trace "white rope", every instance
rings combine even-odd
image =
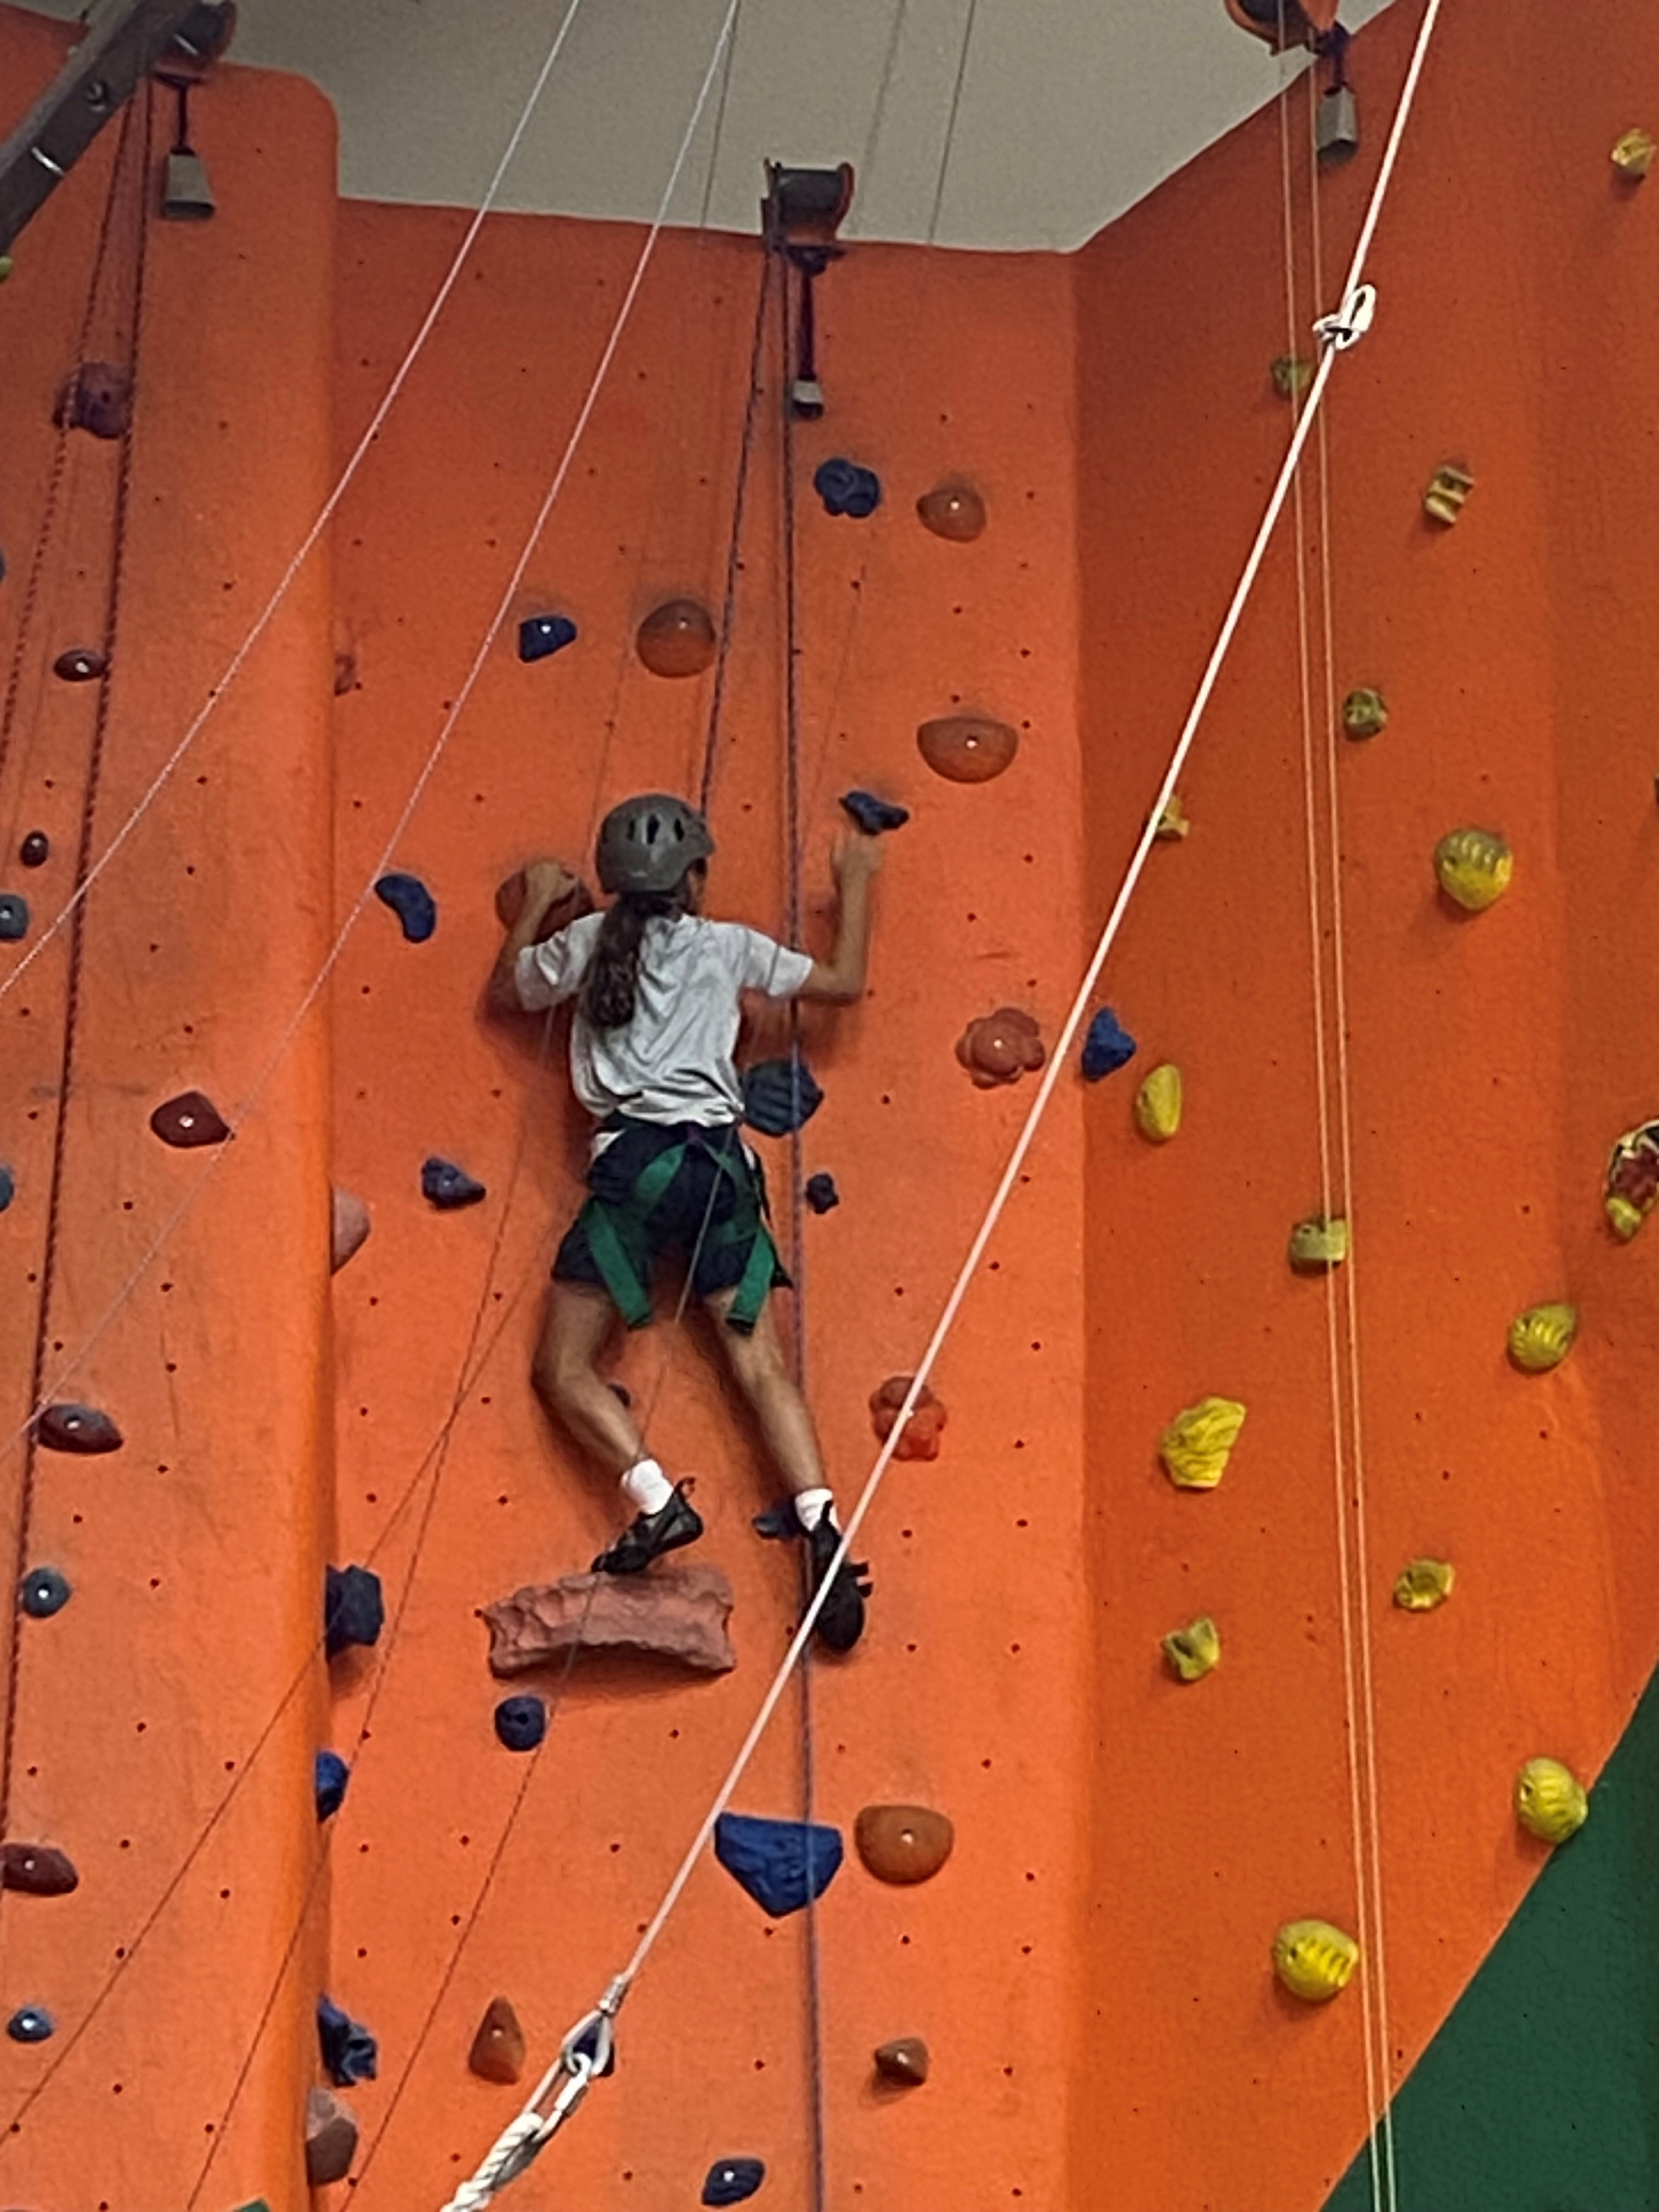
[[[474,216],[416,334],[352,454],[263,608],[190,724],[118,831],[52,922],[0,983],[2,1000],[53,940],[167,786],[270,625],[336,512],[401,392],[468,259],[484,221],[494,207],[507,172],[544,90],[583,0],[568,0],[562,20],[543,61]]]

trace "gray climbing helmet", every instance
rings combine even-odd
[[[596,849],[597,871],[603,889],[611,894],[664,894],[674,889],[690,866],[712,855],[715,848],[702,814],[675,796],[657,793],[638,795],[613,808],[600,824]]]

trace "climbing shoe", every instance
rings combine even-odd
[[[658,1557],[694,1543],[704,1534],[704,1523],[686,1497],[687,1483],[679,1484],[666,1504],[655,1512],[641,1512],[613,1546],[593,1559],[592,1572],[624,1576],[641,1572]]]
[[[836,1570],[815,1624],[815,1634],[826,1649],[837,1653],[848,1652],[858,1643],[865,1625],[865,1601],[871,1594],[868,1565],[848,1559]],[[841,1541],[841,1534],[826,1513],[805,1536],[811,1590],[815,1595],[825,1580]]]

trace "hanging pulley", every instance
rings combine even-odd
[[[853,165],[844,162],[833,168],[808,168],[768,162],[767,194],[762,208],[763,243],[799,273],[799,309],[795,319],[797,346],[790,386],[790,410],[799,419],[815,420],[823,415],[825,404],[817,368],[814,290],[817,281],[842,251],[833,240],[852,204],[855,180]]]

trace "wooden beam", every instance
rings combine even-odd
[[[168,46],[188,17],[198,12],[198,0],[96,0],[80,41],[70,52],[58,75],[0,147],[0,252],[4,252],[106,125],[125,105],[140,81]]]

